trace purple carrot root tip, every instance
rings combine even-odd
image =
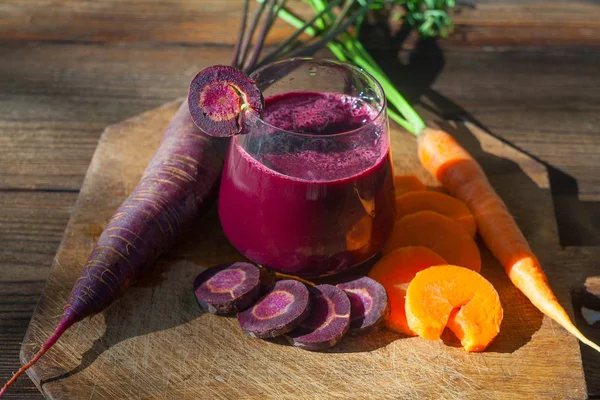
[[[312,307],[309,316],[301,323],[299,327],[286,335],[286,337],[293,346],[308,350],[316,351],[326,349],[334,346],[342,340],[349,328],[350,322],[351,305],[348,297],[343,290],[331,285],[324,284],[309,288]]]
[[[238,69],[228,66],[211,66],[200,71],[193,79],[190,85],[188,100],[190,113],[194,122],[198,128],[209,135],[219,137],[228,137],[242,133],[244,126],[244,119],[247,113],[252,113],[261,116],[263,108],[263,98],[261,92],[251,79]]]
[[[76,322],[103,310],[114,301],[133,283],[143,276],[160,255],[173,246],[177,240],[191,225],[192,221],[207,210],[214,197],[223,166],[226,150],[226,143],[203,134],[192,121],[188,105],[185,101],[177,111],[162,137],[161,143],[147,167],[141,180],[132,193],[119,208],[109,222],[92,251],[79,278],[73,288],[62,318],[54,332],[31,361],[22,367],[0,391],[2,395],[16,379],[42,357],[68,328]]]
[[[194,282],[194,293],[201,308],[206,311],[213,314],[229,314],[241,311],[251,306],[260,294],[260,270],[255,266],[251,264],[243,262],[234,262],[220,265],[210,268],[198,275]]]
[[[238,321],[242,329],[251,336],[259,338],[270,338],[282,335],[295,329],[309,314],[311,306],[308,290],[305,285],[297,281],[291,280],[281,280],[272,285],[260,299],[250,308],[238,313]]]
[[[344,290],[350,300],[351,306],[351,318],[349,334],[355,335],[366,333],[372,329],[380,325],[389,311],[388,300],[387,294],[384,287],[378,282],[368,277],[362,277],[338,284],[337,287]]]
[[[68,329],[76,322],[79,321],[74,314],[63,314],[57,326],[52,334],[42,346],[40,349],[29,362],[22,366],[0,390],[0,397],[2,397],[10,386],[24,373],[38,361],[59,339],[64,333]]]

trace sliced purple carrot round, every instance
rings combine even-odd
[[[311,307],[308,290],[304,284],[294,280],[281,280],[272,285],[260,299],[251,307],[239,313],[238,314],[238,321],[242,329],[251,336],[261,338],[269,338],[278,336],[294,330],[308,315]]]
[[[344,290],[350,301],[351,305],[351,311],[350,334],[360,334],[365,333],[377,326],[383,321],[389,311],[389,306],[388,297],[384,287],[378,282],[368,277],[362,277],[338,284],[337,287]]]
[[[234,262],[220,265],[210,268],[198,275],[194,282],[194,293],[201,308],[206,311],[215,314],[228,314],[240,311],[252,305],[258,297],[260,293],[260,272],[258,268],[251,264],[243,262]]]
[[[255,113],[260,116],[263,109],[263,98],[261,92],[251,79],[239,70],[233,67],[220,65],[206,68],[199,72],[193,79],[190,85],[188,100],[191,117],[196,125],[208,135],[220,137],[229,137],[241,133],[244,125],[243,120],[246,113]]]
[[[285,336],[292,345],[308,350],[323,350],[331,347],[338,343],[345,335],[349,328],[350,322],[351,304],[345,292],[333,285],[324,284],[309,288],[311,299],[311,311],[308,317],[301,323],[299,327]]]

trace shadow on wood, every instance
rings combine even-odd
[[[235,319],[200,313],[191,289],[192,281],[201,268],[240,258],[224,237],[214,208],[173,252],[161,260],[157,275],[140,286],[136,286],[104,313],[80,323],[27,374],[37,383],[44,382],[43,390],[48,398],[142,399],[162,395],[175,398],[208,398],[321,397],[408,398],[433,396],[447,398],[457,393],[475,398],[493,394],[503,398],[558,395],[564,397],[583,398],[585,391],[580,359],[575,340],[545,320],[540,325],[541,315],[509,283],[503,270],[484,251],[483,274],[497,286],[506,310],[505,329],[489,352],[475,355],[438,343],[386,333],[346,339],[337,349],[327,353],[311,352],[251,338],[241,332]],[[163,129],[179,104],[174,102],[108,129],[97,149],[40,302],[23,343],[22,354],[27,357],[51,331],[94,241],[94,226],[103,224],[133,188],[158,142]],[[482,162],[486,168],[507,168],[493,172],[494,183],[505,186],[501,194],[509,196],[509,204],[517,207],[515,214],[522,217],[535,246],[548,248],[543,257],[550,259],[558,241],[555,229],[547,229],[547,223],[554,224],[548,191],[540,188],[507,158],[524,165],[540,178],[546,177],[545,168],[488,135],[475,139],[468,136],[458,138],[477,155],[479,140],[484,146]],[[392,134],[395,170],[415,174],[427,184],[435,184],[418,163],[413,138],[397,129]],[[522,377],[535,370],[536,381],[529,385],[522,385]],[[560,352],[561,363],[555,365],[543,350],[552,347],[552,359]],[[554,266],[553,282],[565,273]],[[513,374],[505,374],[508,364]]]
[[[206,268],[199,266],[205,264],[202,258],[211,248],[224,246],[230,248],[222,254],[231,255],[235,251],[229,244],[220,226],[218,219],[217,207],[213,206],[206,215],[198,220],[190,231],[185,234],[183,240],[172,250],[159,258],[149,275],[144,277],[127,291],[117,302],[116,306],[111,306],[102,312],[106,328],[102,336],[94,341],[92,347],[84,353],[78,366],[65,373],[41,381],[40,386],[65,379],[83,371],[99,358],[104,352],[126,340],[174,328],[201,317],[204,313],[197,304],[192,287],[193,279]],[[133,323],[123,329],[123,321],[135,321],[134,314],[140,313],[140,310],[152,310],[141,323]],[[183,308],[180,314],[171,312],[171,305]],[[239,255],[239,260],[244,259]]]
[[[583,201],[578,198],[579,193],[577,181],[573,177],[518,147],[493,134],[483,123],[457,103],[432,88],[437,77],[444,68],[445,60],[443,52],[436,39],[419,40],[411,51],[401,50],[408,34],[406,29],[401,29],[393,35],[389,30],[377,29],[379,36],[392,35],[385,40],[401,51],[372,51],[372,55],[387,73],[394,84],[410,103],[420,107],[430,114],[442,120],[469,121],[509,145],[515,148],[541,163],[547,168],[550,181],[550,187],[555,210],[555,217],[558,223],[560,242],[562,246],[600,246],[600,201]]]
[[[132,287],[119,299],[116,307],[111,306],[102,312],[106,328],[103,335],[94,341],[92,346],[82,356],[79,364],[76,368],[57,376],[40,381],[40,386],[67,378],[83,371],[95,361],[106,351],[126,340],[170,329],[186,323],[202,315],[200,308],[196,305],[192,290],[173,291],[173,285],[177,283],[173,278],[179,276],[192,276],[199,271],[198,266],[190,262],[169,260],[168,255],[158,260],[151,274]],[[170,313],[168,304],[162,309],[156,309],[157,303],[153,302],[153,296],[158,296],[168,291],[172,294],[170,301],[185,304],[184,313]],[[136,321],[128,316],[138,313],[140,309],[154,309],[153,312],[147,314],[148,318],[143,323],[131,325],[124,329],[123,321]]]

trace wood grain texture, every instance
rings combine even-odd
[[[586,389],[577,341],[535,309],[510,283],[503,270],[484,249],[482,273],[498,288],[505,312],[501,333],[486,353],[468,354],[459,348],[385,332],[345,340],[332,350],[324,353],[311,353],[287,346],[277,340],[270,342],[250,338],[241,332],[235,319],[202,314],[196,304],[191,289],[192,278],[205,267],[241,257],[223,236],[214,209],[175,250],[159,261],[153,276],[131,289],[125,296],[103,313],[76,325],[28,374],[48,398],[133,399],[323,398],[511,398],[586,398]],[[178,103],[172,103],[110,128],[104,133],[96,151],[39,304],[24,341],[21,358],[28,359],[54,327],[66,299],[94,242],[110,215],[135,185]],[[480,160],[543,262],[561,303],[568,305],[570,284],[581,269],[577,266],[566,270],[556,263],[556,254],[560,254],[548,180],[543,166],[488,135],[474,134],[459,126],[453,133]],[[396,130],[393,134],[394,168],[405,173],[415,173],[428,183],[434,183],[418,165],[414,139]]]
[[[21,40],[96,43],[123,43],[140,42],[196,45],[202,43],[232,44],[235,39],[235,25],[231,22],[240,20],[241,0],[220,1],[202,0],[158,0],[150,2],[146,0],[107,0],[88,2],[76,2],[69,0],[30,0],[26,1],[0,3],[0,37],[10,41]],[[445,44],[449,46],[534,46],[551,47],[578,46],[598,47],[597,38],[600,34],[600,9],[595,2],[582,0],[560,1],[512,1],[476,0],[474,9],[466,8],[452,15],[456,27],[456,34]],[[278,21],[268,39],[268,43],[278,43],[294,31],[287,24]],[[299,0],[289,0],[288,6],[305,18],[311,14],[310,7]],[[374,46],[385,47],[386,42],[376,41]]]
[[[49,273],[49,267],[53,261],[72,207],[77,197],[77,193],[14,191],[0,193],[0,371],[0,380],[6,380],[15,369],[23,337]],[[5,396],[9,399],[37,399],[42,397],[29,379],[19,380],[14,389]]]
[[[204,47],[169,47],[63,44],[19,44],[0,44],[0,51],[9,61],[0,62],[0,188],[46,188],[79,189],[99,136],[105,126],[143,112],[185,94],[190,80],[198,70],[209,65],[228,62],[232,48]],[[438,114],[424,113],[428,119],[455,118],[467,112],[497,134],[530,154],[564,172],[579,182],[577,190],[582,201],[600,200],[600,151],[593,151],[600,148],[600,92],[594,83],[598,82],[600,57],[597,53],[442,51],[434,47],[408,60],[408,55],[389,52],[373,52],[400,89],[412,99],[434,104]]]
[[[75,1],[9,0],[0,3],[0,192],[0,218],[3,230],[10,219],[10,230],[0,232],[0,302],[0,380],[6,380],[18,367],[17,352],[33,308],[47,277],[52,260],[100,134],[106,125],[135,115],[185,94],[190,77],[202,66],[229,61],[233,36],[231,20],[238,18],[238,0]],[[523,149],[549,166],[562,244],[596,246],[600,243],[599,140],[598,53],[584,49],[598,49],[598,2],[594,0],[563,1],[477,0],[478,8],[453,16],[458,28],[452,40],[443,43],[444,53],[423,54],[424,61],[405,68],[407,54],[389,53],[388,74],[421,94],[424,86],[433,85],[440,113],[426,115],[431,118],[462,116],[467,111],[496,135]],[[570,246],[559,264],[564,268],[583,268],[573,285],[582,284],[586,275],[597,274],[600,252]],[[581,348],[589,395],[600,396],[600,357],[587,348]],[[42,397],[28,379],[20,379],[6,399],[37,399]],[[288,27],[277,24],[271,43],[280,40]],[[599,343],[600,332],[579,323],[586,334]],[[302,14],[301,0],[288,0]],[[387,43],[371,40],[372,45],[386,47]],[[5,276],[18,283],[6,286]],[[21,301],[28,304],[13,312]],[[40,233],[48,225],[53,232]],[[485,51],[462,51],[474,47]]]
[[[113,123],[157,106],[184,93],[192,74],[205,65],[228,62],[231,49],[226,47],[202,46],[197,47],[132,45],[127,46],[12,42],[0,45],[0,82],[0,188],[11,191],[0,193],[0,217],[9,217],[18,225],[19,239],[0,242],[0,254],[8,256],[11,262],[0,264],[0,277],[15,271],[30,271],[27,266],[33,260],[39,267],[31,278],[35,283],[23,285],[23,290],[30,304],[29,314],[6,314],[0,323],[14,326],[3,343],[12,344],[0,361],[0,378],[5,381],[18,367],[16,353],[23,336],[35,302],[41,290],[68,217],[67,209],[75,200],[98,138],[106,124]],[[553,182],[553,196],[562,227],[571,245],[598,245],[600,237],[599,189],[600,119],[598,91],[594,83],[598,81],[598,54],[574,50],[566,52],[497,52],[445,51],[433,71],[417,59],[410,63],[405,53],[386,58],[375,52],[393,78],[414,97],[423,95],[423,102],[430,104],[429,96],[435,99],[437,113],[428,113],[422,106],[418,109],[431,119],[460,117],[466,111],[500,137],[525,150],[558,171],[567,171],[567,182]],[[43,217],[61,213],[61,222],[53,229],[54,239],[30,242],[20,248],[17,257],[12,246],[44,224]],[[590,394],[600,394],[600,357],[583,347],[583,359]],[[37,392],[27,379],[21,379],[16,390],[6,395],[16,399],[36,398]],[[7,293],[6,306],[24,298],[3,287],[1,293]],[[589,275],[597,273],[597,265],[582,257],[575,261],[587,266]],[[439,59],[439,53],[429,52],[421,57],[426,60]],[[16,201],[26,205],[17,211],[10,205]],[[600,336],[592,329],[587,334],[600,342]],[[61,200],[51,205],[46,201],[58,195]],[[40,218],[34,222],[28,220],[33,213]],[[433,90],[423,94],[427,85],[433,85]],[[39,256],[40,247],[46,254]]]

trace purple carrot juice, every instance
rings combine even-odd
[[[222,226],[230,242],[245,256],[254,262],[282,272],[305,276],[331,274],[360,264],[374,255],[381,249],[390,233],[394,222],[394,201],[392,171],[387,119],[379,118],[376,110],[359,99],[341,94],[314,92],[288,92],[266,98],[262,121],[258,121],[249,134],[239,135],[231,140],[220,188],[219,213]]]

